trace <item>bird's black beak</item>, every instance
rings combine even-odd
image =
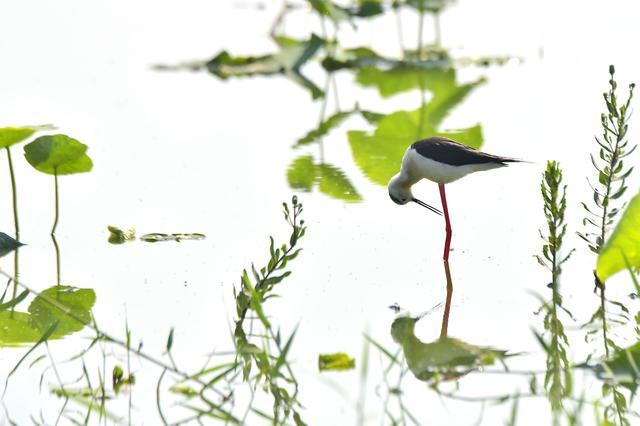
[[[414,198],[413,197],[412,201],[426,208],[439,215],[442,215],[442,212],[439,210],[425,203],[418,199]]]

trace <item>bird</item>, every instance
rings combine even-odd
[[[438,184],[442,207],[444,212],[446,237],[443,258],[446,263],[449,259],[452,231],[446,199],[445,185],[455,181],[471,173],[503,167],[511,163],[523,161],[518,159],[484,153],[448,138],[440,136],[435,136],[415,142],[408,148],[403,158],[400,172],[389,181],[388,192],[392,201],[401,206],[413,201],[437,214],[443,215],[441,211],[429,205],[414,197],[411,190],[412,186],[424,178]]]

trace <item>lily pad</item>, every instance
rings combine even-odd
[[[599,278],[603,282],[616,273],[627,268],[627,261],[632,266],[636,267],[640,266],[640,194],[636,194],[629,203],[610,237],[600,251],[598,257],[596,271]]]
[[[0,148],[6,148],[17,143],[24,141],[40,130],[51,130],[56,128],[51,125],[40,125],[38,126],[5,127],[0,128]]]
[[[432,343],[424,343],[415,336],[415,325],[418,319],[409,317],[399,317],[392,323],[391,334],[394,340],[401,346],[409,368],[417,379],[425,381],[455,379],[481,367],[491,365],[508,357],[507,351],[473,345],[454,338],[442,337]]]
[[[89,172],[93,166],[92,160],[86,154],[88,147],[76,140],[65,135],[59,134],[42,136],[30,143],[24,146],[25,157],[32,166],[43,173],[58,175],[65,175],[78,173]]]
[[[149,233],[151,234],[146,234],[140,237],[140,240],[153,243],[157,242],[172,241],[180,242],[184,240],[203,240],[207,237],[203,234],[199,233],[188,233],[190,234],[182,233],[169,234],[157,233]]]
[[[325,354],[320,354],[318,358],[318,363],[319,371],[341,371],[350,370],[355,368],[355,359],[346,353],[340,352],[341,353]]]
[[[58,323],[49,339],[58,339],[84,328],[85,324],[91,322],[91,312],[96,300],[95,292],[91,289],[83,289],[67,286],[55,286],[41,292],[29,305],[28,312],[8,311],[0,311],[0,346],[17,346],[37,342],[52,325]]]
[[[136,239],[135,233],[135,229],[131,227],[128,231],[124,231],[114,226],[108,226],[108,230],[110,233],[108,240],[109,243],[117,245],[132,241]]]

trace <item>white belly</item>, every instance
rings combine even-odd
[[[418,180],[422,178],[438,183],[446,184],[457,180],[470,173],[498,168],[505,165],[497,163],[490,163],[472,164],[456,166],[435,161],[422,156],[413,149],[408,149],[403,159],[402,168],[413,180]]]

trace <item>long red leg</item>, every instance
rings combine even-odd
[[[445,262],[448,262],[452,232],[448,211],[445,192],[445,188],[444,184],[440,183],[438,185],[446,223],[446,237],[443,258]]]

